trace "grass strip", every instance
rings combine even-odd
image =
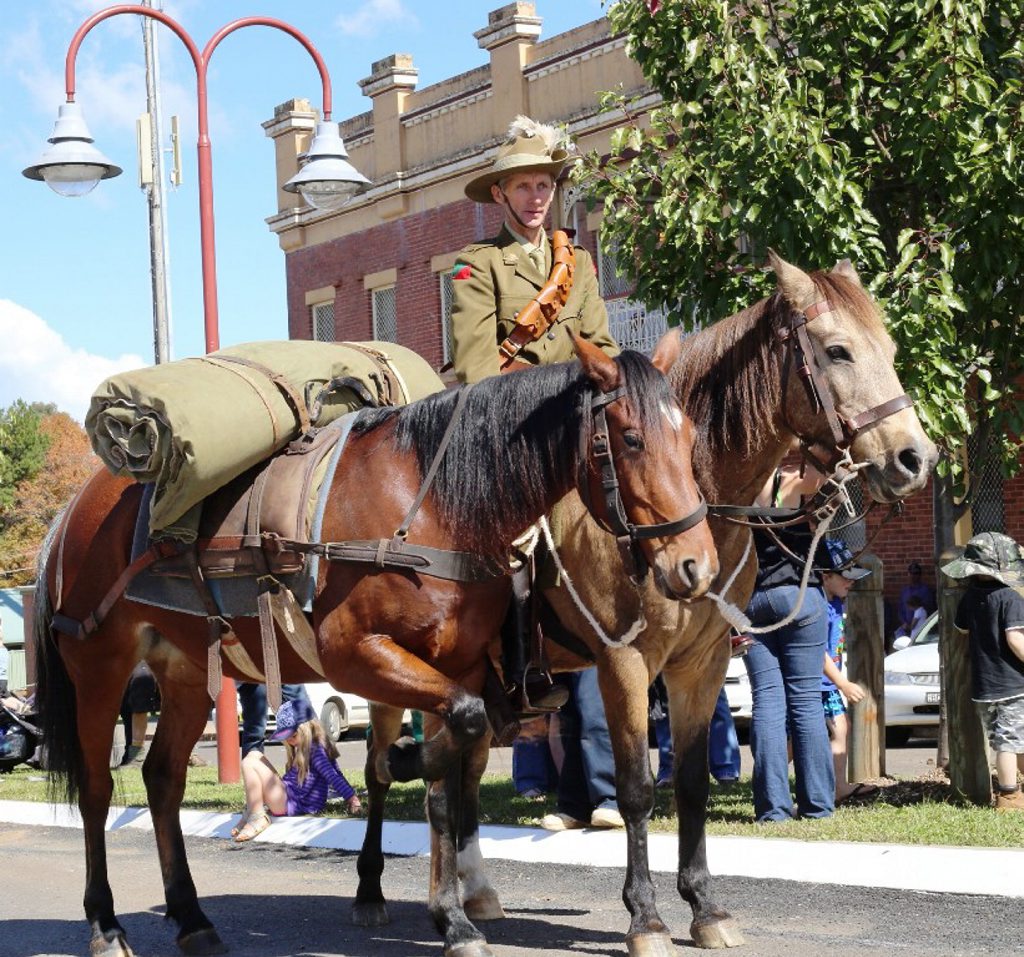
[[[991,808],[974,806],[957,799],[946,780],[939,778],[882,781],[879,797],[865,804],[843,806],[829,819],[754,824],[751,781],[747,776],[729,787],[712,785],[707,824],[708,834],[807,840],[1018,848],[1024,846],[1024,815],[996,814]],[[556,809],[553,795],[539,802],[517,796],[508,775],[486,774],[481,784],[481,824],[535,826],[541,816]],[[244,804],[242,786],[220,784],[214,767],[189,767],[183,809],[238,813]],[[47,801],[46,773],[22,766],[0,777],[0,800]],[[390,820],[423,821],[425,788],[422,782],[392,785],[388,796],[386,817]],[[114,804],[135,807],[147,805],[140,768],[129,767],[113,771],[115,783]],[[658,789],[650,832],[675,833],[677,825],[670,792]],[[328,817],[345,817],[343,801],[332,799],[324,813]],[[363,773],[345,768],[346,776],[358,791],[364,787]]]

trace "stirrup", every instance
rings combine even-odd
[[[509,689],[510,696],[521,714],[548,714],[560,710],[568,700],[569,693],[566,687],[554,683],[549,672],[535,667],[528,667],[522,676],[522,680]]]

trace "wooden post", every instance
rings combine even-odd
[[[955,613],[965,589],[961,581],[949,578],[942,574],[939,598],[940,658],[940,686],[946,715],[949,747],[949,775],[953,790],[975,804],[988,805],[992,800],[992,787],[987,745],[981,722],[971,697],[972,679],[968,637],[958,632],[953,625]],[[952,548],[943,552],[940,560],[943,565],[962,555],[963,548]]]
[[[847,673],[850,680],[860,685],[866,692],[865,700],[849,707],[849,779],[854,782],[885,776],[885,724],[883,662],[885,652],[884,639],[883,564],[876,556],[866,553],[857,558],[857,564],[873,573],[854,584],[846,603],[846,629]]]

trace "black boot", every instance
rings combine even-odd
[[[513,600],[502,629],[502,668],[505,679],[506,692],[513,709],[523,715],[554,712],[561,708],[568,699],[568,689],[553,683],[550,672],[527,661],[527,643],[534,637],[534,630],[540,628],[533,613],[531,590],[531,570],[529,562],[524,562],[523,566],[513,574]],[[539,641],[539,631],[535,637]]]

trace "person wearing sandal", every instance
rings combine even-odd
[[[329,790],[334,790],[344,799],[349,813],[358,814],[363,810],[359,798],[336,764],[338,753],[326,736],[307,700],[298,699],[284,702],[277,714],[277,728],[271,740],[283,741],[286,749],[286,768],[283,778],[261,751],[249,751],[241,766],[247,806],[232,833],[235,842],[250,841],[269,827],[272,816],[294,816],[320,813],[326,805]]]

